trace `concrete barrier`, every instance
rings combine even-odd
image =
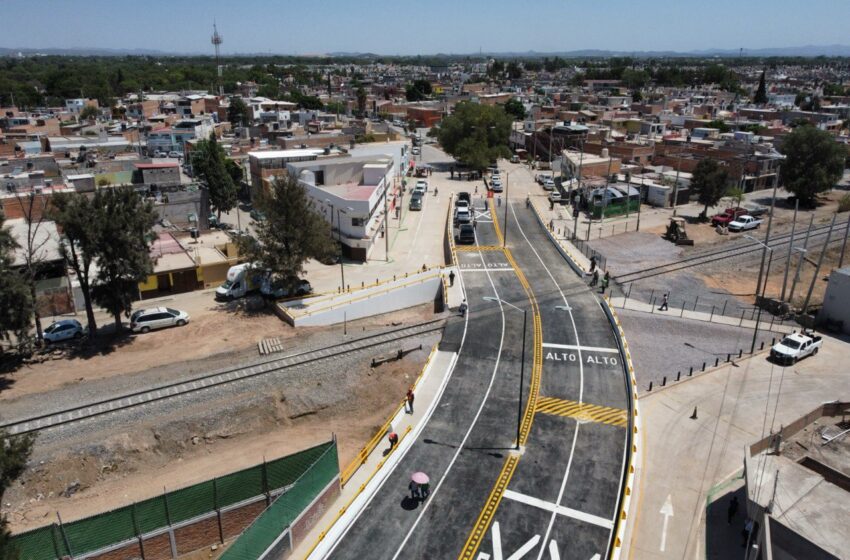
[[[340,294],[331,294],[319,297],[282,302],[277,305],[277,311],[285,316],[284,320],[295,326],[306,326],[329,325],[381,314],[433,302],[442,288],[442,272],[438,268],[405,276],[378,286]]]

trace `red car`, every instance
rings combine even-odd
[[[726,209],[723,213],[718,214],[712,217],[711,222],[713,226],[723,225],[728,227],[728,224],[741,216],[751,213],[746,208],[738,207]]]

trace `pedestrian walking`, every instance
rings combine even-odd
[[[598,270],[594,270],[591,279],[589,286],[593,287],[597,286],[599,278],[599,275]]]
[[[669,294],[667,293],[666,292],[663,296],[662,302],[660,308],[659,306],[659,311],[667,311],[668,309],[668,304]]]
[[[412,387],[408,389],[406,397],[408,408],[408,413],[412,414],[414,411],[414,402],[415,396]]]
[[[477,230],[477,218],[473,218],[473,228]]]
[[[399,440],[398,435],[396,432],[390,432],[388,436],[388,439],[390,444],[390,448],[391,450],[395,447]]]
[[[498,195],[497,198],[497,206],[500,207],[501,205],[501,195]]]
[[[468,308],[468,306],[465,297],[459,307],[459,310],[462,317],[464,317],[466,312]]]
[[[609,285],[610,280],[610,276],[608,272],[606,271],[601,283],[601,293],[604,294]]]
[[[591,273],[595,271],[597,266],[597,260],[595,255],[592,255],[590,259],[590,271]]]
[[[417,500],[420,496],[420,489],[418,484],[411,480],[409,484],[409,488],[411,495],[411,499],[413,500]]]
[[[474,194],[478,195],[478,185],[476,185],[474,190]]]
[[[452,287],[454,284],[455,277],[455,273],[452,269],[449,274],[450,287]]]
[[[419,489],[420,495],[423,500],[427,498],[429,496],[430,492],[430,484],[428,483],[424,483],[419,485]]]
[[[733,497],[728,506],[727,513],[727,524],[731,524],[731,523],[737,512],[739,504],[737,496],[733,496]]]

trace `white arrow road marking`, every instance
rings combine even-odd
[[[661,541],[660,546],[660,551],[664,552],[666,548],[667,532],[669,518],[674,515],[671,495],[668,494],[668,496],[660,511],[664,518],[662,529]]]

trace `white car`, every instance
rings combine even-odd
[[[502,192],[503,189],[501,181],[498,177],[496,177],[491,179],[490,184],[490,189],[494,192]]]
[[[418,179],[416,183],[416,187],[417,189],[421,187],[425,190],[422,192],[427,192],[428,188],[428,184],[426,180],[422,179]]]
[[[420,155],[420,151],[419,147],[413,147],[411,151],[411,154],[415,156],[416,156]]]
[[[472,217],[470,212],[468,208],[456,208],[454,217],[455,225],[467,224],[472,221]]]
[[[182,158],[182,153],[177,151],[171,151],[168,153],[168,157],[171,158]]]
[[[743,231],[751,229],[757,229],[763,221],[761,220],[749,215],[743,215],[728,224],[728,229],[731,231]]]
[[[542,186],[544,190],[550,191],[555,189],[555,184],[554,179],[550,176],[548,176],[543,179]]]
[[[412,192],[413,196],[417,195],[425,197],[424,196],[426,191],[424,186],[417,184],[414,188]]]
[[[146,333],[152,330],[173,326],[182,326],[188,323],[190,317],[186,312],[166,307],[158,307],[156,308],[137,310],[131,316],[131,330],[134,332]]]
[[[460,209],[461,208],[469,210],[469,202],[466,200],[457,200],[455,204],[456,208]]]
[[[80,339],[84,334],[84,328],[76,319],[67,319],[54,322],[43,331],[43,338],[46,343],[53,343],[73,339]]]
[[[562,199],[561,194],[557,191],[551,191],[548,197],[550,201],[556,203],[560,203]]]
[[[816,355],[823,343],[822,336],[811,334],[804,332],[788,335],[772,347],[770,353],[770,357],[779,364],[793,364],[804,357],[811,355]]]

